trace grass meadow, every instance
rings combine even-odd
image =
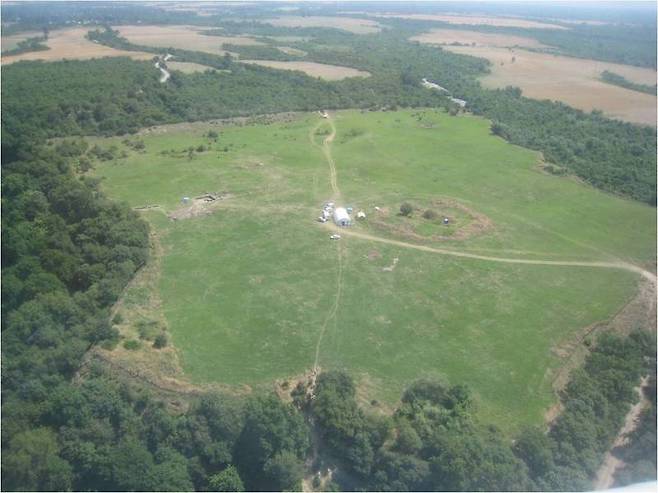
[[[330,242],[328,227],[315,221],[323,202],[332,197],[327,163],[320,144],[328,128],[315,113],[268,125],[222,126],[203,124],[166,127],[141,135],[146,151],[136,152],[116,139],[89,139],[102,146],[116,145],[128,152],[128,157],[97,164],[93,174],[102,178],[102,188],[111,197],[135,206],[159,205],[146,215],[162,247],[161,272],[155,285],[173,344],[177,348],[186,378],[195,383],[271,388],[272,381],[300,375],[313,367],[317,349],[321,369],[344,368],[357,377],[365,405],[375,410],[392,407],[407,384],[420,377],[437,377],[454,384],[466,383],[475,395],[480,416],[511,433],[524,424],[539,423],[555,398],[551,383],[563,361],[551,350],[584,328],[613,316],[635,294],[639,276],[622,270],[582,267],[505,264],[447,256],[348,236]],[[495,256],[530,259],[606,261],[620,259],[650,268],[655,254],[655,209],[599,192],[570,178],[550,176],[539,170],[537,153],[511,145],[489,134],[489,122],[472,116],[452,117],[432,109],[392,112],[345,111],[331,114],[337,133],[330,147],[335,162],[341,202],[368,213],[353,229],[395,239],[395,229],[379,230],[368,224],[379,206],[393,210],[406,200],[427,204],[436,199],[453,201],[488,220],[488,228],[445,240],[419,239],[422,244]],[[173,222],[165,215],[182,207],[180,198],[207,192],[227,193],[209,214]],[[189,156],[185,149],[201,145],[211,148]],[[220,132],[217,142],[204,136],[210,128]]]

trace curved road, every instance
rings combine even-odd
[[[345,228],[340,228],[332,223],[326,223],[332,230],[339,231],[341,235],[350,236],[366,240],[374,241],[437,254],[495,262],[532,265],[564,266],[579,267],[607,268],[625,270],[639,274],[656,285],[656,274],[630,263],[621,261],[614,262],[596,261],[578,261],[538,260],[482,255],[453,250],[432,247],[379,237]],[[337,175],[335,163],[331,154],[330,146],[336,136],[336,128],[330,116],[327,120],[331,126],[332,132],[323,140],[322,149],[330,169],[331,186],[336,198],[340,198],[340,193],[337,183]],[[322,122],[321,122],[311,130],[311,140],[313,135]]]

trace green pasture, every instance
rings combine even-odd
[[[216,382],[265,388],[274,380],[301,374],[313,367],[316,345],[322,333],[318,362],[323,369],[343,368],[353,373],[367,391],[369,398],[391,406],[409,381],[426,375],[469,385],[476,397],[480,415],[510,433],[526,423],[538,423],[553,400],[551,381],[561,362],[550,349],[586,326],[609,318],[634,295],[638,276],[624,271],[598,268],[504,264],[457,258],[347,236],[330,242],[328,227],[315,221],[322,203],[331,197],[328,166],[320,146],[324,137],[311,134],[316,125],[322,135],[327,128],[318,115],[302,115],[294,121],[264,125],[219,127],[201,124],[141,136],[147,146],[142,154],[125,147],[119,139],[92,139],[101,146],[116,145],[128,151],[128,158],[96,164],[94,172],[108,195],[134,206],[157,205],[161,208],[146,215],[158,235],[164,253],[158,289],[173,344],[179,349],[187,377],[198,383]],[[335,160],[342,201],[373,216],[375,207],[398,207],[405,199],[422,205],[436,198],[454,200],[489,219],[491,228],[462,240],[424,241],[434,246],[504,257],[576,260],[624,260],[646,266],[655,256],[655,209],[596,191],[573,180],[544,174],[537,167],[538,155],[489,135],[488,122],[476,117],[452,117],[434,110],[392,112],[340,112],[332,116],[338,133],[330,149]],[[211,214],[175,222],[164,215],[181,207],[181,197],[222,191],[230,195]],[[368,218],[354,229],[394,239],[394,232],[369,227]],[[189,155],[175,152],[202,144],[211,149]],[[210,128],[220,132],[216,143],[204,135]]]

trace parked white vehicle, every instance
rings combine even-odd
[[[331,240],[338,240],[342,237],[338,234],[332,234],[330,237]]]

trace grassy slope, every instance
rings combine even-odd
[[[101,164],[95,173],[107,178],[103,185],[110,195],[136,205],[157,203],[169,210],[176,208],[182,196],[208,191],[228,191],[234,194],[216,214],[172,223],[163,217],[154,222],[165,250],[160,291],[173,342],[180,349],[186,373],[195,381],[264,386],[273,379],[301,373],[313,366],[315,343],[336,295],[338,250],[343,260],[342,294],[336,317],[329,320],[319,356],[322,368],[345,367],[362,377],[372,397],[392,404],[408,381],[423,375],[439,375],[454,383],[468,383],[479,398],[481,414],[507,430],[539,420],[552,398],[550,369],[560,364],[549,349],[574,331],[610,316],[634,293],[635,275],[615,270],[495,264],[443,256],[351,238],[330,243],[327,229],[314,221],[320,203],[330,196],[327,164],[319,148],[310,144],[309,131],[318,121],[314,115],[292,123],[223,129],[218,148],[229,147],[227,154],[214,149],[190,160],[159,155],[162,149],[180,149],[206,141],[198,130],[145,137],[147,154],[133,153],[119,164]],[[406,198],[453,197],[494,221],[490,233],[463,241],[440,242],[445,246],[510,256],[598,260],[615,256],[641,263],[654,258],[655,210],[633,202],[614,198],[567,179],[544,175],[534,169],[537,155],[488,135],[488,122],[474,117],[454,118],[426,111],[422,128],[411,111],[392,113],[343,112],[336,115],[337,136],[332,148],[338,171],[338,183],[346,201],[371,212],[374,205],[396,206]],[[381,271],[396,257],[401,259],[393,272]],[[367,259],[375,249],[382,257]]]

